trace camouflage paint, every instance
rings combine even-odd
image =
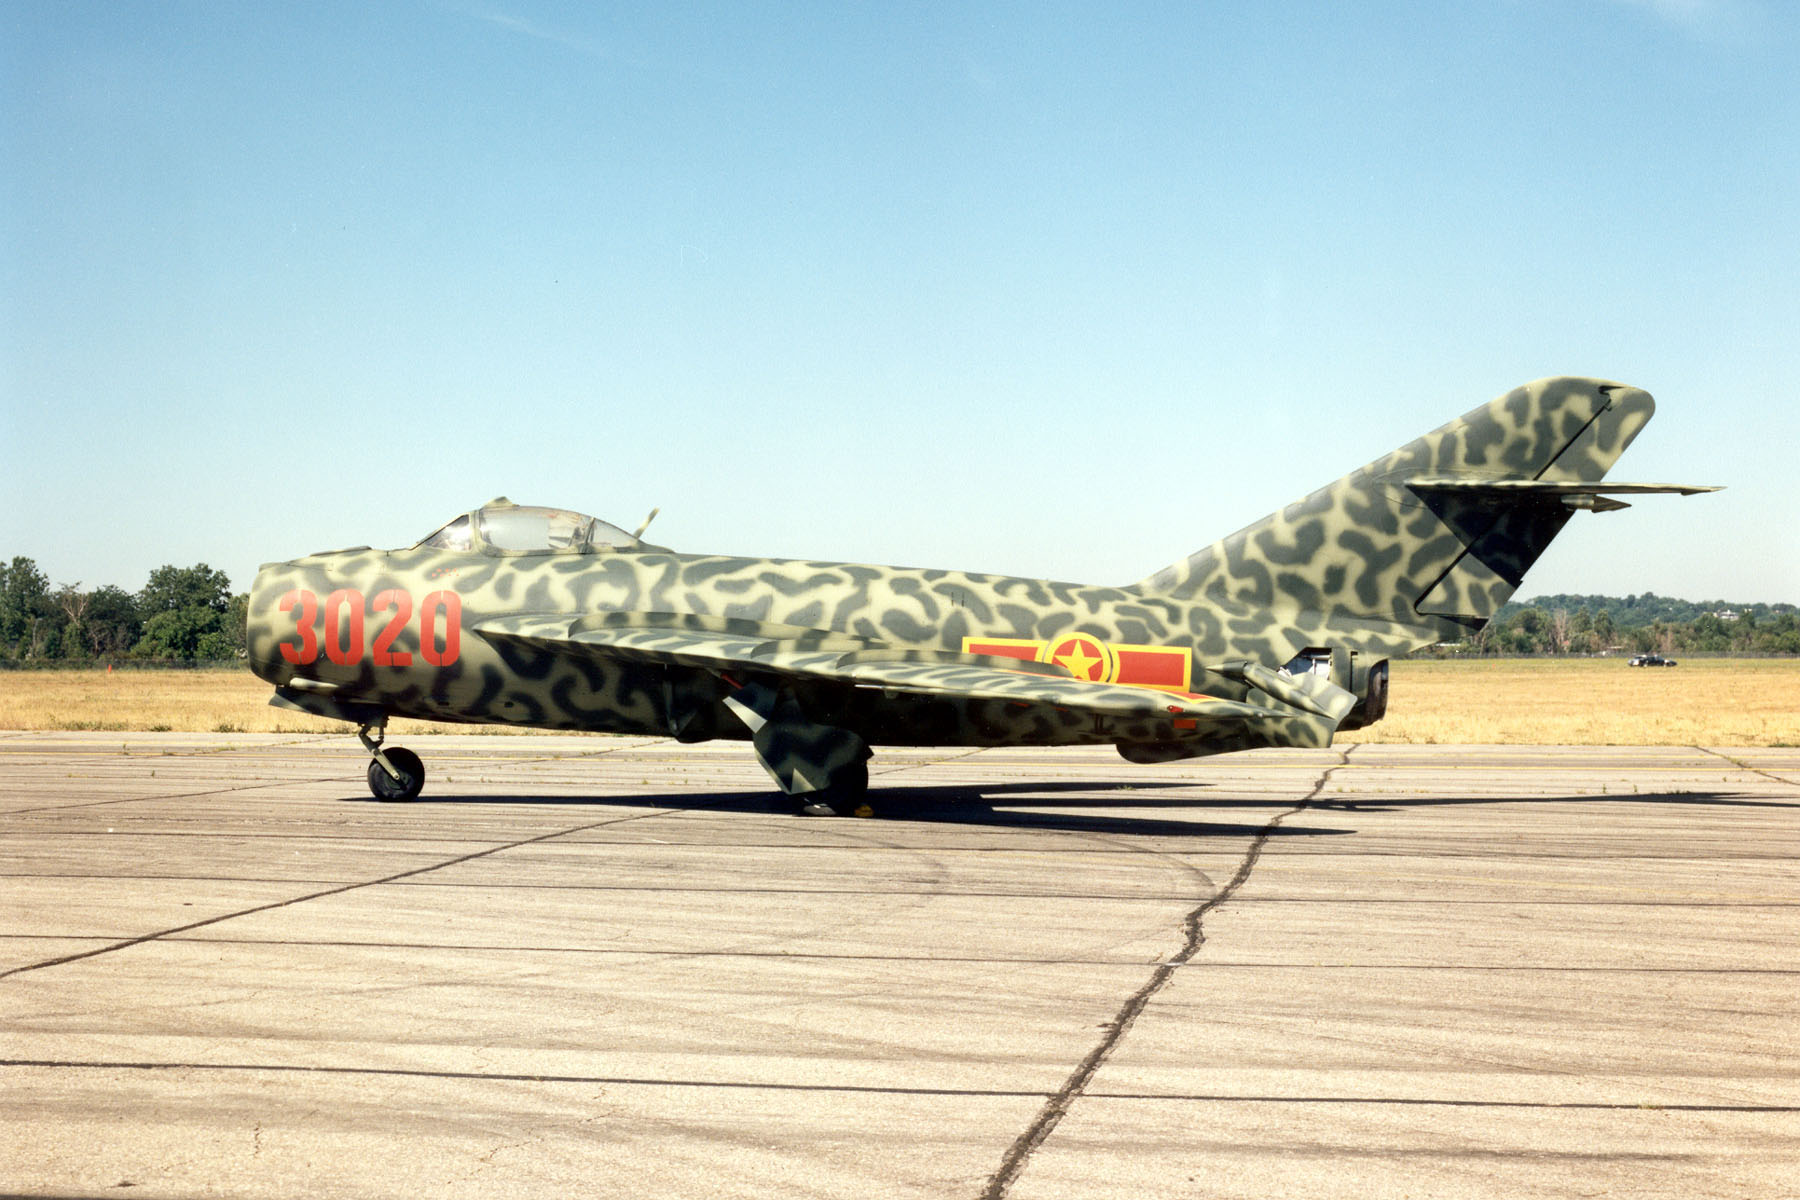
[[[354,549],[264,566],[251,593],[248,634],[251,669],[278,688],[274,702],[372,725],[391,716],[754,741],[770,773],[790,792],[818,789],[820,774],[860,767],[869,745],[1114,743],[1133,761],[1157,761],[1264,745],[1328,745],[1335,729],[1379,719],[1387,658],[1481,628],[1577,508],[1613,507],[1592,489],[1654,413],[1648,393],[1608,381],[1556,377],[1521,387],[1132,586],[1107,587],[942,570],[676,553],[644,544],[546,551]],[[1075,680],[1059,666],[962,654],[966,641],[1048,643],[1077,633],[1121,647],[1178,647],[1191,656],[1190,687],[1203,697]],[[1329,659],[1331,684],[1313,704],[1275,671],[1307,649]]]

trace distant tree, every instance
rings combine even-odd
[[[1487,655],[1493,653],[1496,641],[1500,633],[1498,620],[1491,620],[1467,637],[1466,644],[1471,652],[1480,655]]]
[[[29,658],[42,656],[46,642],[53,629],[55,609],[46,577],[31,558],[16,555],[7,566],[0,567],[0,646],[13,656]]]
[[[1555,654],[1563,655],[1568,653],[1572,635],[1570,614],[1567,609],[1558,607],[1550,612],[1546,626],[1546,632],[1549,645]]]
[[[1512,653],[1521,654],[1542,653],[1547,636],[1548,618],[1542,610],[1533,607],[1524,609],[1515,615],[1506,634],[1505,648]]]
[[[223,615],[208,608],[188,607],[156,612],[144,620],[142,636],[133,649],[137,655],[155,658],[194,659],[202,657],[202,647],[215,648],[223,625]]]
[[[1678,631],[1676,627],[1666,622],[1658,621],[1653,627],[1653,631],[1656,651],[1666,656],[1673,654],[1676,644]]]
[[[225,618],[224,632],[228,640],[228,654],[213,656],[224,658],[238,655],[247,650],[247,617],[249,596],[246,592],[232,596]]]
[[[122,589],[108,585],[96,589],[88,595],[88,603],[84,614],[83,631],[87,648],[97,657],[122,655],[131,649],[141,636],[142,628],[136,597]]]
[[[1591,654],[1597,649],[1593,618],[1589,608],[1584,604],[1577,608],[1570,618],[1569,629],[1569,652],[1580,654]]]
[[[60,585],[51,599],[63,618],[57,656],[65,658],[79,658],[85,649],[84,624],[85,614],[91,603],[91,593],[80,592],[78,583]]]
[[[1602,650],[1609,649],[1616,643],[1617,631],[1613,617],[1609,608],[1601,607],[1594,618],[1593,625],[1594,638]]]
[[[1800,653],[1800,618],[1792,612],[1785,612],[1773,616],[1764,628],[1758,629],[1757,646],[1759,652],[1793,654]]]
[[[1711,652],[1722,652],[1729,648],[1731,639],[1725,623],[1715,613],[1707,612],[1695,619],[1685,632],[1683,639],[1686,648]]]
[[[201,637],[196,648],[195,659],[216,662],[234,658],[238,652],[228,628],[223,627]]]
[[[137,654],[149,657],[187,659],[229,657],[235,650],[225,622],[232,599],[227,575],[202,563],[186,568],[167,565],[155,569],[137,599],[143,632],[134,649]]]
[[[193,608],[204,608],[223,615],[229,606],[231,594],[227,575],[200,562],[193,567],[183,568],[167,565],[152,570],[145,588],[138,595],[139,610],[146,621],[156,613]]]

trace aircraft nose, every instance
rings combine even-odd
[[[298,582],[295,564],[286,562],[261,564],[251,589],[246,614],[246,651],[251,671],[260,678],[277,685],[285,684],[294,672],[280,653],[283,634],[292,630],[296,624],[291,605],[285,612],[282,607],[283,597],[297,591]]]

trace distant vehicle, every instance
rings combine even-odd
[[[1628,662],[1629,667],[1653,667],[1660,666],[1673,667],[1678,665],[1677,660],[1654,654],[1641,654],[1631,658]]]

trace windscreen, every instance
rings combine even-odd
[[[447,550],[466,551],[471,548],[471,522],[469,516],[465,514],[444,526],[420,543],[421,547]]]

